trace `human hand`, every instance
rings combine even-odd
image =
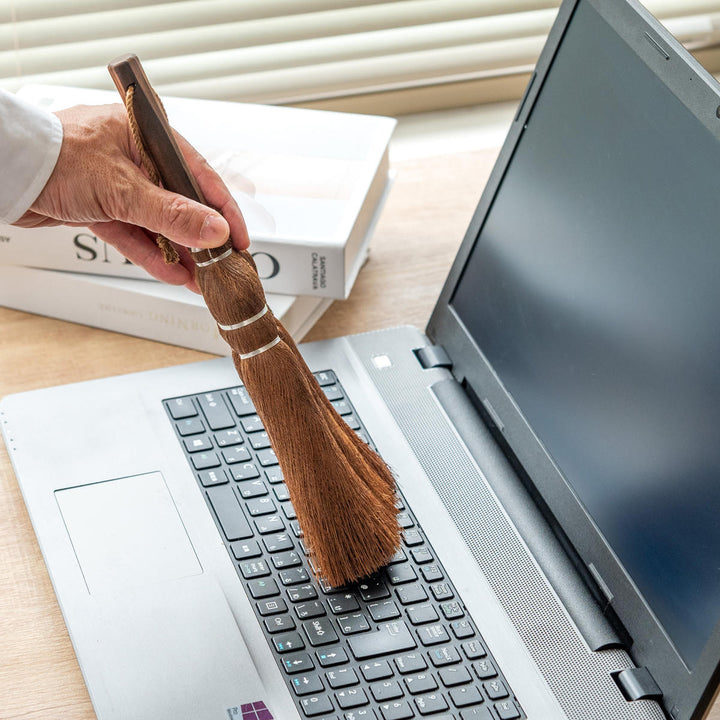
[[[246,227],[239,208],[221,179],[196,150],[176,133],[179,146],[208,203],[218,211],[155,186],[142,169],[123,106],[116,104],[101,106],[77,106],[56,113],[63,125],[63,140],[58,160],[51,176],[37,199],[15,225],[29,228],[63,224],[89,227],[93,233],[116,248],[123,255],[158,279],[171,284],[185,285],[198,293],[194,277],[194,264],[187,248],[194,247],[204,248],[221,246],[231,236],[238,251],[247,248],[249,243]],[[181,258],[178,264],[166,264],[154,238],[160,232],[174,243]]]

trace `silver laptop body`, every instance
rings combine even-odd
[[[702,274],[720,255],[705,238],[714,218],[687,223],[688,201],[656,220],[677,188],[675,172],[699,203],[715,188],[702,169],[718,152],[718,86],[635,1],[566,0],[560,12],[426,333],[407,327],[303,345],[307,360],[391,466],[405,502],[406,526],[430,553],[429,585],[452,592],[448,601],[404,603],[393,575],[380,578],[397,615],[388,620],[370,612],[364,629],[343,629],[351,617],[327,605],[347,591],[324,588],[313,579],[288,582],[268,550],[263,565],[237,557],[252,544],[267,545],[263,522],[278,522],[293,551],[303,555],[273,471],[248,444],[258,495],[241,496],[245,480],[233,479],[239,463],[205,468],[182,423],[200,421],[218,459],[226,458],[209,416],[219,408],[242,426],[242,391],[230,360],[223,359],[8,396],[0,403],[0,425],[99,720],[256,720],[313,718],[354,720],[507,718],[607,720],[702,717],[715,691],[720,654],[717,580],[712,567],[692,568],[720,550],[716,529],[699,530],[705,549],[688,556],[682,533],[667,532],[667,545],[650,546],[617,518],[645,528],[642,512],[624,512],[629,504],[660,503],[667,478],[643,473],[658,450],[630,386],[587,388],[599,333],[612,351],[610,380],[624,381],[623,368],[635,362],[642,328],[667,332],[658,312],[647,311],[671,259],[682,297],[699,293],[701,306],[718,299]],[[268,498],[273,515],[242,506],[253,537],[234,540],[213,501],[217,488],[228,488],[239,503]],[[596,246],[598,238],[640,217],[651,229],[655,260],[625,273],[651,243],[625,255],[626,242]],[[320,637],[330,627],[301,614],[291,589],[310,586],[339,642],[326,645]],[[630,417],[633,446],[648,446],[648,456],[631,456],[595,423],[606,418],[614,429]],[[689,316],[695,301],[688,301],[669,325],[692,328],[668,352],[702,337],[710,321]],[[696,393],[701,407],[717,398],[717,375],[707,372],[707,385],[669,393],[674,406]],[[645,147],[643,122],[662,138],[670,159],[660,184],[650,138]],[[687,230],[677,254],[658,233],[679,212]],[[447,630],[432,639],[433,621],[412,622],[409,609],[431,604]],[[696,602],[685,614],[681,593],[653,596],[660,586],[685,584]],[[719,349],[712,338],[690,359],[717,366]],[[630,573],[639,556],[657,562],[646,577]],[[590,485],[576,475],[586,462],[603,480]],[[579,166],[599,182],[582,188],[571,172]],[[655,355],[648,349],[642,376],[652,386]],[[694,419],[705,442],[714,410]],[[286,606],[281,636],[272,625],[279,600]],[[407,671],[405,656],[421,656],[426,669]],[[673,158],[686,157],[698,174],[682,174]],[[698,492],[713,507],[718,495],[707,482]],[[386,662],[392,676],[374,678],[371,673]],[[434,682],[436,688],[415,692],[411,682]],[[348,659],[335,665],[328,654],[342,650]],[[313,668],[294,671],[306,654]],[[602,399],[630,396],[627,406]],[[279,592],[262,595],[272,579]],[[703,470],[717,477],[718,463]]]

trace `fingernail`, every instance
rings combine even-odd
[[[203,245],[212,246],[216,246],[220,245],[226,241],[229,235],[229,227],[226,221],[220,215],[207,215],[200,232],[200,239]]]

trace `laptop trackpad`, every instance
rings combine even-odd
[[[157,583],[199,574],[203,572],[174,502],[159,471],[56,491],[55,495],[88,589],[92,594]]]

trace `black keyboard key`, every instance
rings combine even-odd
[[[276,507],[274,501],[269,497],[260,497],[252,500],[246,503],[247,510],[251,517],[256,517],[264,515],[268,515],[276,512]]]
[[[199,417],[193,417],[181,421],[176,424],[178,432],[182,437],[185,437],[205,432],[205,426]]]
[[[333,614],[342,614],[352,612],[360,608],[359,604],[355,596],[350,593],[339,595],[332,595],[327,598],[329,608]]]
[[[240,417],[256,413],[256,411],[252,401],[247,391],[244,387],[238,387],[230,390],[227,395],[236,414]]]
[[[426,672],[410,675],[406,675],[403,679],[407,690],[412,694],[428,693],[438,688],[437,682],[432,674]]]
[[[295,607],[295,611],[299,619],[303,620],[323,616],[326,614],[323,604],[319,601],[316,600],[298,604]]]
[[[484,680],[496,677],[498,673],[492,661],[488,659],[481,659],[472,663],[472,667],[479,679]]]
[[[312,600],[317,598],[317,592],[313,586],[309,584],[287,588],[287,593],[289,598],[293,603],[303,601]]]
[[[300,634],[296,632],[293,632],[273,637],[272,642],[277,652],[282,654],[303,649],[305,644]]]
[[[357,417],[353,414],[348,414],[342,417],[350,428],[357,431],[361,429],[360,423]]]
[[[221,393],[210,392],[212,393],[204,393],[198,396],[197,399],[203,414],[210,428],[215,431],[235,427],[235,422],[223,400]]]
[[[268,481],[272,484],[278,484],[284,482],[284,477],[281,468],[278,466],[265,470],[265,475]]]
[[[401,528],[405,529],[413,527],[415,523],[411,517],[408,512],[402,512],[397,515],[398,524]]]
[[[427,669],[427,664],[422,654],[418,652],[419,653],[410,653],[399,657],[394,660],[395,664],[400,673],[404,674],[411,673],[415,673]]]
[[[259,559],[257,560],[252,560],[240,563],[240,569],[242,576],[246,579],[269,576],[271,572],[264,560]]]
[[[324,651],[320,650],[316,652],[317,657],[319,662],[322,667],[331,667],[343,664],[349,661],[346,651],[342,648],[335,648]]]
[[[293,550],[293,542],[288,533],[282,532],[283,533],[266,534],[262,539],[263,545],[269,553],[275,553]],[[288,561],[293,559],[288,556],[283,555]],[[301,560],[300,562],[293,564],[301,564]],[[276,567],[280,567],[278,564]]]
[[[328,683],[332,689],[336,689],[348,687],[356,685],[360,682],[356,673],[352,668],[343,668],[326,672],[326,677]]]
[[[436,601],[442,601],[452,599],[454,596],[453,590],[449,584],[444,582],[440,582],[433,585],[431,585],[431,591]]]
[[[246,480],[258,478],[260,473],[254,463],[250,462],[248,463],[238,464],[232,465],[229,469],[230,473],[234,480],[240,482]]]
[[[300,704],[304,714],[308,717],[313,717],[327,713],[333,712],[333,704],[327,695],[322,695],[320,696],[312,696],[301,699]]]
[[[521,715],[515,703],[511,700],[506,700],[495,703],[495,709],[500,719],[501,720],[514,720],[521,717]]]
[[[216,445],[221,448],[224,448],[242,444],[244,441],[243,437],[238,429],[229,429],[218,432],[214,436]]]
[[[413,548],[410,552],[416,564],[421,565],[430,562],[434,559],[428,547],[421,547],[419,548]]]
[[[333,406],[340,416],[349,415],[352,411],[351,407],[346,400],[342,399],[340,400],[332,401]]]
[[[459,620],[451,623],[451,628],[454,635],[457,639],[462,639],[474,636],[475,632],[473,627],[469,620]]]
[[[449,636],[444,626],[440,624],[435,624],[420,628],[419,628],[417,632],[422,645],[429,646],[446,643],[450,641]]]
[[[273,488],[273,492],[276,498],[280,502],[287,501],[290,499],[290,495],[289,490],[286,485],[282,484],[278,484]]]
[[[241,418],[241,423],[243,430],[247,433],[252,433],[257,432],[264,431],[264,426],[258,415],[253,415],[251,416],[246,416]]]
[[[360,667],[363,677],[369,682],[380,680],[392,677],[394,673],[388,662],[384,660],[374,661],[364,663]]]
[[[390,560],[389,559],[388,565],[392,565],[397,563],[401,563],[407,561],[407,557],[405,553],[402,548],[399,548]]]
[[[198,478],[203,486],[204,487],[209,487],[229,483],[225,473],[221,468],[216,470],[209,470],[198,472]]]
[[[306,583],[309,579],[309,574],[305,568],[299,567],[301,568],[291,568],[280,572],[279,575],[281,583],[286,586],[290,585],[294,585],[302,583]]]
[[[396,593],[399,600],[403,605],[415,604],[427,600],[428,596],[427,593],[422,585],[412,585],[414,586],[401,587],[396,589]]]
[[[457,649],[451,646],[434,647],[428,654],[434,666],[439,667],[460,663],[462,659]]]
[[[414,700],[416,706],[421,715],[427,715],[441,712],[448,709],[448,704],[444,696],[440,693],[432,693],[430,694],[415,697]]]
[[[197,471],[219,467],[221,464],[215,452],[202,452],[191,455],[191,460],[194,467]]]
[[[390,583],[393,585],[397,585],[409,583],[414,581],[418,578],[412,565],[408,563],[404,563],[402,564],[392,565],[386,569],[386,574]]]
[[[338,642],[338,636],[329,618],[323,617],[312,619],[301,624],[311,646],[315,647]]]
[[[286,673],[292,675],[302,672],[304,673],[314,669],[315,666],[311,657],[306,653],[296,653],[298,654],[286,656],[282,658],[282,664]]]
[[[231,541],[251,538],[254,534],[245,516],[232,486],[228,485],[209,488],[205,491],[215,514],[227,539]]]
[[[340,629],[343,634],[348,635],[366,631],[370,629],[370,625],[365,617],[362,613],[355,613],[350,615],[339,616],[337,619]]]
[[[280,615],[264,619],[265,627],[268,633],[273,634],[281,632],[287,632],[295,629],[296,625],[292,617],[286,614],[287,615]]]
[[[419,625],[437,621],[439,618],[434,606],[428,602],[424,604],[410,607],[407,609],[408,618],[413,625]]]
[[[372,694],[375,700],[379,702],[396,699],[404,696],[404,692],[396,680],[386,680],[380,682],[374,683],[370,688]]]
[[[224,459],[227,464],[231,465],[239,463],[248,463],[251,459],[250,453],[246,447],[242,446],[235,446],[231,447],[228,447],[221,450]]]
[[[456,707],[461,708],[474,705],[478,705],[484,702],[482,695],[478,689],[473,685],[452,689],[448,692],[452,701]]]
[[[311,695],[323,692],[324,686],[320,677],[316,675],[298,675],[292,677],[291,685],[296,695],[301,696]]]
[[[282,598],[274,598],[276,599],[267,600],[257,603],[258,610],[261,616],[265,616],[287,612],[287,606],[285,602]]]
[[[247,480],[240,483],[237,488],[240,495],[243,499],[248,499],[265,496],[269,493],[263,481],[259,479]]]
[[[167,406],[171,416],[175,420],[179,420],[191,417],[197,416],[197,411],[190,398],[176,398],[167,402]]]
[[[390,596],[390,594],[385,585],[380,579],[372,579],[358,584],[358,589],[362,598],[365,602],[369,602],[384,599]]]
[[[183,442],[188,453],[192,453],[211,450],[213,447],[213,443],[207,435],[198,435],[185,438]]]
[[[401,621],[392,621],[392,622],[380,624],[377,631],[351,636],[348,641],[352,653],[358,660],[396,653],[415,648],[417,645],[405,623]]]
[[[276,569],[282,569],[294,567],[302,564],[301,558],[296,551],[290,550],[292,551],[281,552],[272,556],[272,560],[273,564]],[[267,536],[262,540],[265,542],[271,536]]]
[[[276,582],[271,578],[267,579],[260,579],[252,580],[247,583],[247,587],[253,599],[260,599],[279,595],[279,590]]]
[[[261,466],[266,467],[272,466],[278,464],[278,460],[272,448],[268,448],[264,449],[259,449],[257,453],[257,459]]]
[[[283,513],[287,519],[291,521],[296,519],[297,515],[294,507],[291,502],[287,501],[282,504],[282,509]]]
[[[371,603],[367,608],[373,620],[378,622],[395,618],[400,616],[400,611],[392,600],[386,600],[375,603]]]
[[[489,708],[484,706],[461,711],[461,720],[495,720]]]
[[[414,712],[407,702],[404,700],[398,700],[383,704],[379,708],[382,714],[383,720],[406,720],[414,717]]]
[[[255,519],[254,523],[258,531],[261,535],[265,535],[273,533],[277,533],[282,531],[286,528],[281,517],[277,515],[267,515]]]
[[[483,687],[488,697],[492,700],[498,700],[509,696],[509,692],[504,682],[498,679],[490,680],[483,683]]]
[[[337,380],[335,373],[331,370],[326,371],[322,371],[314,373],[315,378],[320,386],[325,386],[335,384]]]
[[[429,583],[439,581],[444,579],[444,576],[439,566],[435,564],[425,565],[420,567],[420,569],[425,581]]]
[[[249,441],[254,450],[259,451],[270,447],[270,440],[267,432],[263,431],[249,435]],[[277,460],[275,463],[269,462],[266,464],[270,465],[277,464]]]
[[[485,648],[481,642],[477,640],[463,642],[461,646],[465,655],[468,659],[473,660],[485,657],[487,653]]]
[[[261,556],[262,552],[258,544],[255,540],[248,540],[246,541],[237,541],[230,543],[231,549],[234,557],[238,560],[246,560]]]
[[[366,705],[370,702],[369,701],[363,688],[349,688],[336,692],[335,695],[336,699],[340,708],[345,710]]]
[[[422,537],[418,530],[414,529],[410,529],[403,532],[403,539],[406,546],[411,547],[420,545],[424,542]]]
[[[464,616],[464,611],[459,602],[455,601],[442,603],[440,607],[444,618],[448,620],[459,618]]]
[[[463,666],[442,668],[439,672],[440,679],[444,686],[449,688],[468,683],[472,681],[472,677],[468,669]]]
[[[327,385],[322,387],[323,391],[330,402],[342,399],[344,395],[341,389],[336,385]]]

